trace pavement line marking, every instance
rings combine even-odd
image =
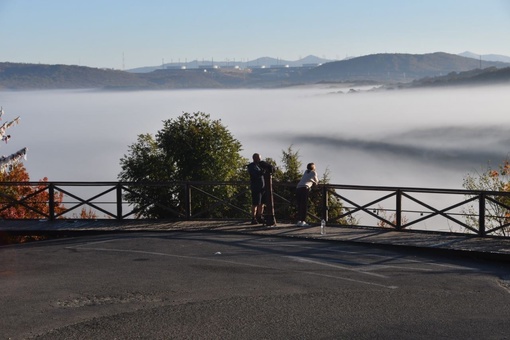
[[[403,270],[428,271],[433,271],[433,269],[422,268],[418,267],[410,267],[406,265],[406,263],[392,265],[372,264],[367,264],[365,263],[361,272],[366,271],[376,270],[388,268],[395,268]],[[303,246],[295,245],[278,245],[285,247],[292,247],[305,249],[322,250],[335,253],[343,253],[351,255],[359,255],[359,252],[355,252],[335,249],[327,248],[320,248]],[[370,254],[364,253],[363,256],[383,258],[391,260],[395,257],[376,254]],[[426,264],[434,264],[415,260],[405,259],[398,259],[403,262]]]
[[[317,261],[305,258],[293,256],[284,256],[286,257],[297,261],[300,262],[310,263],[328,267],[332,267],[338,269],[346,270],[347,271],[351,271],[367,275],[383,278],[388,278],[388,276],[369,272],[365,272],[365,271],[361,269],[351,268],[348,267],[335,264]]]
[[[284,271],[303,274],[319,276],[331,278],[363,284],[381,287],[389,289],[397,289],[397,286],[390,286],[367,281],[352,279],[339,276],[318,273],[305,271],[306,272],[301,271],[277,268],[273,267],[243,263],[232,261],[193,256],[177,255],[157,252],[141,251],[135,250],[115,249],[87,247],[81,247],[80,245],[80,249],[87,250],[126,253],[134,253],[139,254],[163,256],[170,257],[191,259],[196,260],[203,260],[207,261],[225,263],[237,265],[268,269],[279,271]],[[370,274],[366,273],[364,274],[385,277],[383,276],[375,274]],[[364,272],[354,271],[360,273]],[[72,246],[67,248],[73,248]],[[342,268],[345,269],[349,268]]]
[[[381,270],[392,268],[390,269],[395,269],[411,271],[419,271],[430,272],[435,270],[431,268],[429,268],[411,267],[404,264],[400,265],[389,265],[374,264],[370,265],[366,265],[362,268],[366,271]]]
[[[464,266],[457,265],[453,265],[431,262],[424,260],[416,260],[404,258],[396,258],[401,262],[415,263],[433,266],[437,266],[462,270],[475,271],[480,271],[476,269]],[[350,254],[351,255],[359,255],[359,252],[350,251],[337,249],[330,247],[321,248],[305,246],[284,244],[277,244],[277,246],[284,247],[290,247],[306,249],[310,249],[325,250],[329,252]],[[374,257],[394,260],[395,258],[394,256],[390,256],[370,253],[362,253],[366,257]],[[416,270],[431,271],[434,269],[427,269],[403,267],[387,265],[384,266],[399,268],[406,268]],[[259,243],[265,244],[263,241]],[[405,263],[401,264],[405,267]],[[273,246],[276,244],[270,244]]]
[[[312,272],[299,272],[299,273],[311,275],[324,277],[336,279],[341,280],[348,281],[361,284],[369,285],[390,289],[397,289],[400,287],[396,286],[390,286],[376,283],[372,282],[365,281],[353,279],[342,277],[331,275]]]
[[[65,249],[76,248],[80,247],[80,248],[84,246],[96,244],[108,243],[114,241],[120,240],[120,238],[113,238],[109,239],[99,241],[89,242],[88,242],[72,246],[65,247]]]
[[[263,242],[265,241],[260,242],[254,241],[257,243],[274,246],[288,247],[305,249],[324,250],[336,253],[345,253],[355,255],[359,254],[356,252],[342,250],[330,247],[323,248],[299,245],[283,244],[278,244]],[[363,269],[356,272],[370,275],[369,271],[387,268],[392,268],[422,271],[432,271],[432,269],[410,267],[412,268],[407,267],[402,262],[402,266],[394,265],[363,265]],[[475,269],[463,266],[443,264],[439,263],[427,262],[416,260],[399,258],[400,261],[414,263],[450,268],[473,271],[479,271]],[[83,243],[70,247],[66,247],[66,249],[79,247],[86,250],[83,246],[112,242],[114,241],[123,240],[123,238],[116,237],[104,240]],[[394,257],[376,254],[365,254],[365,256],[369,256],[390,259]],[[169,256],[168,254],[162,253],[159,254],[155,253],[152,255],[158,255]],[[347,270],[356,271],[346,267],[338,266],[341,268]],[[371,275],[387,278],[387,276],[375,274]],[[172,256],[178,256],[177,254]]]

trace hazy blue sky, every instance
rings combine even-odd
[[[468,50],[478,54],[500,54],[510,56],[510,0],[326,0],[304,1],[298,0],[218,1],[189,0],[183,1],[165,0],[0,0],[0,61],[57,64],[77,64],[87,66],[125,69],[187,60],[244,61],[266,56],[288,60],[296,60],[311,54],[330,59],[334,59],[378,53],[407,53],[420,54],[440,51],[457,54]]]

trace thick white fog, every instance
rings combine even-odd
[[[291,145],[300,153],[303,164],[314,161],[321,173],[326,167],[330,170],[332,182],[337,184],[461,188],[464,175],[478,171],[489,162],[499,164],[509,151],[510,113],[510,86],[451,89],[405,90],[347,93],[349,88],[323,86],[319,87],[270,90],[196,90],[113,92],[85,91],[56,91],[0,92],[0,105],[5,109],[4,122],[21,115],[20,124],[8,129],[12,138],[8,144],[2,144],[0,154],[7,155],[26,146],[29,152],[25,164],[33,181],[46,177],[51,181],[115,181],[120,170],[119,161],[140,133],[155,133],[162,128],[162,121],[187,112],[201,111],[210,114],[212,119],[220,119],[243,145],[243,155],[249,159],[254,151],[280,161],[282,152]]]

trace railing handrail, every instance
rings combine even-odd
[[[247,184],[250,182],[244,181],[139,181],[135,182],[117,181],[27,181],[12,182],[10,181],[0,181],[0,187],[5,186],[25,186],[51,185],[60,186],[109,186],[122,185],[139,186],[178,185],[182,185],[186,184],[197,185],[232,185]],[[491,195],[510,196],[510,192],[502,191],[473,190],[465,189],[441,188],[411,187],[389,186],[358,185],[341,184],[318,184],[319,188],[324,186],[330,188],[337,189],[375,191],[395,191],[399,190],[407,192],[439,193],[452,194],[456,194],[475,195],[483,193],[487,195]],[[273,181],[276,185],[295,186],[298,182],[283,182]]]
[[[336,184],[319,184],[318,188],[323,195],[319,211],[321,215],[314,218],[323,218],[328,220],[328,202],[327,195],[332,194],[354,206],[353,211],[349,213],[349,209],[338,218],[350,216],[357,212],[364,212],[388,226],[400,230],[408,226],[435,216],[442,216],[467,229],[473,231],[482,236],[495,230],[499,230],[510,226],[506,218],[497,228],[489,229],[485,223],[486,215],[486,204],[495,203],[503,208],[505,212],[510,211],[510,207],[501,201],[497,201],[497,197],[510,197],[510,192],[458,189],[410,187]],[[76,200],[76,205],[66,211],[68,212],[82,206],[89,206],[114,218],[121,219],[129,217],[136,212],[123,213],[122,205],[130,203],[123,200],[123,190],[129,192],[128,188],[170,186],[177,187],[182,186],[188,193],[193,187],[216,186],[243,186],[248,187],[249,182],[245,181],[140,181],[136,182],[114,181],[50,181],[8,182],[2,181],[0,185],[0,198],[4,198],[8,207],[18,204],[30,209],[27,196],[18,200],[2,193],[2,187],[23,186],[40,187],[39,191],[48,191],[49,201],[48,214],[43,217],[50,219],[60,218],[62,214],[55,213],[55,189]],[[430,194],[461,195],[471,198],[442,209],[436,208],[410,195],[419,193]],[[452,216],[456,214],[449,211],[474,200],[478,200],[478,226],[476,230]],[[352,191],[388,192],[388,194],[367,204],[359,205],[336,193],[336,189],[341,192]],[[410,212],[402,210],[402,198],[409,199],[420,206],[430,210],[429,215],[421,217],[410,223],[403,223],[403,212]],[[394,222],[380,216],[373,212],[374,208],[370,206],[392,197],[395,197],[395,218]],[[91,198],[85,199],[68,191],[63,187],[111,187]],[[117,205],[116,213],[111,213],[98,206],[94,200],[116,190],[115,202],[110,202]],[[191,194],[187,196],[185,206],[184,218],[189,219],[193,217],[191,210]],[[274,181],[272,186],[294,188],[296,183]],[[235,209],[239,208],[211,194],[211,198],[230,206]],[[40,214],[41,210],[33,208],[33,212]],[[390,209],[379,209],[383,211],[393,211]],[[0,209],[5,209],[5,204]]]

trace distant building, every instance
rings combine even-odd
[[[219,69],[219,66],[211,64],[212,65],[198,65],[198,69],[204,70]]]
[[[187,67],[184,65],[168,65],[164,67],[166,68],[164,69],[173,70],[185,70]]]
[[[276,68],[280,69],[284,68],[288,68],[291,67],[287,64],[278,64],[276,65],[271,65],[270,68]]]

